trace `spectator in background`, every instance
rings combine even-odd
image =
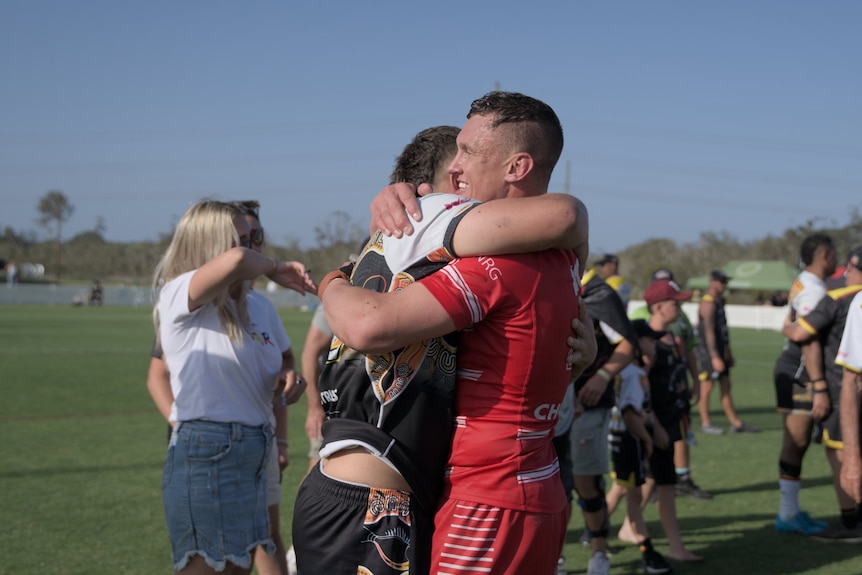
[[[267,462],[267,479],[266,502],[271,536],[277,551],[271,555],[261,546],[256,549],[254,561],[260,575],[286,575],[287,569],[285,545],[280,530],[281,471],[287,466],[287,425],[285,405],[278,400],[271,406],[275,436]],[[171,416],[174,398],[170,380],[170,373],[164,360],[161,348],[157,341],[153,349],[147,383],[148,389],[158,408],[169,422],[168,434],[170,438],[174,422]],[[292,371],[296,367],[290,341],[275,310],[266,298],[249,288],[248,298],[262,308],[266,308],[273,320],[269,337],[282,352],[284,365]],[[259,204],[256,200],[230,203],[234,208],[239,210],[249,227],[249,246],[252,251],[261,254],[265,241],[265,235],[259,219]]]
[[[623,497],[627,498],[625,527],[627,540],[637,545],[642,553],[643,566],[646,572],[653,575],[668,573],[673,571],[662,555],[654,549],[648,534],[642,510],[643,506],[641,487],[646,481],[648,462],[655,446],[667,450],[670,446],[667,434],[660,425],[656,426],[653,422],[649,391],[649,382],[647,374],[656,360],[656,342],[662,338],[666,332],[653,330],[645,319],[632,320],[641,352],[641,366],[634,362],[626,366],[617,379],[615,405],[612,412],[611,433],[609,437],[612,455],[614,481],[607,495],[609,514],[613,511]]]
[[[692,477],[690,461],[691,447],[696,441],[691,427],[690,404],[686,403],[686,411],[681,415],[684,428],[682,436],[676,443],[673,451],[677,481],[674,489],[677,496],[687,496],[698,499],[712,499],[712,495],[695,483]],[[687,368],[687,372],[691,379],[691,386],[687,394],[691,401],[696,403],[700,396],[700,383],[695,352],[698,342],[696,332],[687,314],[681,307],[678,318],[669,324],[667,329],[676,341]],[[650,285],[657,281],[674,281],[673,273],[665,268],[660,268],[651,275]],[[630,315],[631,320],[642,319],[649,321],[651,317],[649,306],[643,306],[632,311]],[[645,490],[647,496],[653,487],[651,481],[647,481]],[[644,502],[649,499],[645,495]]]
[[[5,266],[5,272],[7,285],[11,287],[17,284],[19,280],[18,277],[19,274],[15,259],[11,259]]]
[[[604,475],[609,472],[608,439],[611,410],[614,404],[614,381],[621,371],[636,357],[640,356],[637,344],[637,337],[626,315],[625,307],[617,292],[605,282],[595,268],[584,274],[582,296],[592,319],[597,347],[596,358],[574,382],[575,416],[566,445],[565,438],[555,438],[555,447],[560,453],[569,448],[574,488],[578,495],[578,503],[584,518],[585,532],[580,541],[591,549],[590,572],[603,573],[610,568],[607,538],[609,530],[608,510],[605,495]],[[566,455],[558,455],[561,461]]]
[[[778,412],[783,413],[783,435],[779,463],[779,508],[774,525],[776,532],[810,535],[825,528],[827,523],[811,518],[808,513],[800,509],[799,496],[801,488],[802,461],[811,441],[814,421],[826,417],[831,407],[826,380],[813,381],[805,366],[818,366],[822,361],[822,350],[819,340],[812,339],[801,345],[789,340],[775,363],[774,376]],[[789,294],[790,307],[788,321],[792,322],[811,313],[827,292],[825,281],[836,269],[836,249],[831,238],[824,234],[814,234],[805,238],[800,247],[800,259],[805,267],[794,281]]]
[[[671,333],[667,333],[657,341],[655,363],[648,373],[651,400],[656,426],[660,425],[667,433],[670,444],[668,450],[655,445],[650,462],[650,471],[655,481],[658,509],[664,531],[669,543],[668,558],[685,562],[703,561],[702,557],[690,552],[682,542],[678,525],[675,502],[675,485],[677,481],[673,451],[676,443],[682,440],[682,419],[688,410],[688,400],[686,374],[687,368],[686,361],[678,343]],[[692,294],[680,290],[676,283],[670,280],[659,280],[650,284],[643,294],[650,311],[649,326],[656,331],[664,331],[679,318],[682,302],[689,300]]]
[[[725,303],[723,296],[730,278],[723,270],[713,270],[710,275],[709,285],[699,304],[698,342],[698,358],[700,362],[700,397],[698,403],[702,431],[707,434],[718,435],[724,434],[724,430],[712,424],[709,412],[709,400],[714,384],[718,382],[720,390],[720,403],[731,425],[730,432],[756,432],[755,428],[743,422],[737,415],[731,394],[730,368],[734,367],[734,360],[730,345],[728,325],[724,307]]]
[[[103,303],[103,288],[101,283],[99,279],[94,279],[90,289],[89,301],[89,305],[96,305],[101,306]]]
[[[617,255],[613,254],[605,254],[602,259],[598,262],[598,275],[618,293],[626,309],[631,298],[631,287],[619,273],[619,259]]]

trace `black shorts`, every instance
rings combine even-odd
[[[627,431],[619,434],[613,434],[611,441],[611,456],[613,467],[612,478],[620,485],[629,488],[640,486],[644,483],[647,475],[647,467],[644,461],[644,455],[641,440]]]
[[[724,371],[719,373],[714,371],[712,367],[712,357],[707,353],[700,353],[699,351],[696,355],[698,370],[699,370],[698,375],[701,382],[705,381],[709,379],[716,381],[722,376],[729,376],[730,370],[726,367]]]
[[[433,517],[422,512],[409,493],[395,490],[371,488],[345,483],[325,476],[316,465],[302,483],[297,494],[292,524],[293,544],[296,554],[298,572],[338,575],[356,575],[360,565],[376,575],[391,575],[428,572],[430,568],[430,555]]]
[[[827,417],[815,423],[814,440],[817,443],[821,443],[826,447],[834,449],[843,449],[843,442],[839,414],[840,416],[840,404],[841,384],[835,385],[828,383],[828,389],[831,405],[831,409]]]
[[[677,481],[676,471],[674,461],[674,444],[672,441],[667,449],[662,449],[654,448],[653,453],[649,460],[649,475],[653,477],[657,485],[675,485]]]
[[[784,413],[793,413],[810,414],[812,406],[813,394],[812,396],[813,386],[810,382],[802,382],[786,371],[776,366],[774,373],[774,382],[776,397],[777,411]]]

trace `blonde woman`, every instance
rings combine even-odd
[[[238,206],[216,201],[202,201],[192,206],[182,218],[153,278],[159,295],[153,318],[171,378],[172,403],[170,419],[176,422],[168,449],[163,478],[163,496],[175,571],[182,574],[215,573],[243,574],[251,572],[253,550],[260,544],[272,554],[274,547],[269,535],[266,501],[266,468],[273,438],[271,422],[273,400],[291,403],[302,394],[304,383],[286,364],[282,352],[272,339],[278,318],[255,298],[247,298],[251,281],[263,274],[282,286],[304,293],[317,291],[302,263],[277,261],[251,250],[251,227]]]

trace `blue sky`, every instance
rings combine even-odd
[[[693,243],[702,231],[726,232],[743,240],[757,239],[812,220],[844,226],[862,196],[862,3],[853,0],[667,1],[564,1],[305,2],[186,0],[134,2],[79,0],[23,0],[0,3],[0,229],[36,230],[37,201],[48,190],[61,189],[76,208],[64,236],[93,228],[101,215],[110,241],[153,240],[170,229],[189,204],[203,197],[261,200],[265,227],[278,244],[290,237],[310,246],[314,230],[340,209],[365,226],[369,200],[386,182],[396,155],[415,132],[435,124],[462,125],[471,101],[496,87],[530,94],[554,106],[564,126],[566,143],[550,189],[579,195],[590,209],[593,252],[616,251],[656,236]]]

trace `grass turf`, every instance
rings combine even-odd
[[[165,424],[149,398],[145,383],[152,333],[148,308],[4,306],[0,315],[0,462],[0,574],[162,574],[172,573],[160,492],[161,471],[165,446]],[[734,399],[740,416],[763,431],[756,434],[713,436],[697,433],[699,445],[691,450],[694,480],[716,496],[712,501],[677,499],[680,528],[688,548],[706,557],[704,564],[674,565],[677,572],[717,575],[756,573],[763,575],[856,575],[862,572],[862,556],[859,545],[824,545],[803,537],[776,534],[771,526],[778,506],[777,463],[782,419],[775,413],[771,371],[783,341],[777,333],[733,329],[731,342],[738,361],[732,373]],[[834,522],[838,515],[829,472],[821,447],[813,445],[805,461],[801,504],[817,518]],[[304,433],[305,401],[290,407],[290,464],[283,483],[282,531],[289,542],[293,495],[306,469],[308,444]],[[577,511],[571,520],[564,552],[570,573],[584,573],[589,553],[577,542],[584,525]],[[310,312],[280,311],[298,358],[311,316]],[[611,545],[619,549],[612,559],[612,575],[637,572],[638,551],[611,538]],[[659,552],[667,549],[654,505],[645,510],[649,529]],[[714,390],[711,404],[714,424],[728,426]],[[612,535],[619,526],[622,510],[612,518]]]

